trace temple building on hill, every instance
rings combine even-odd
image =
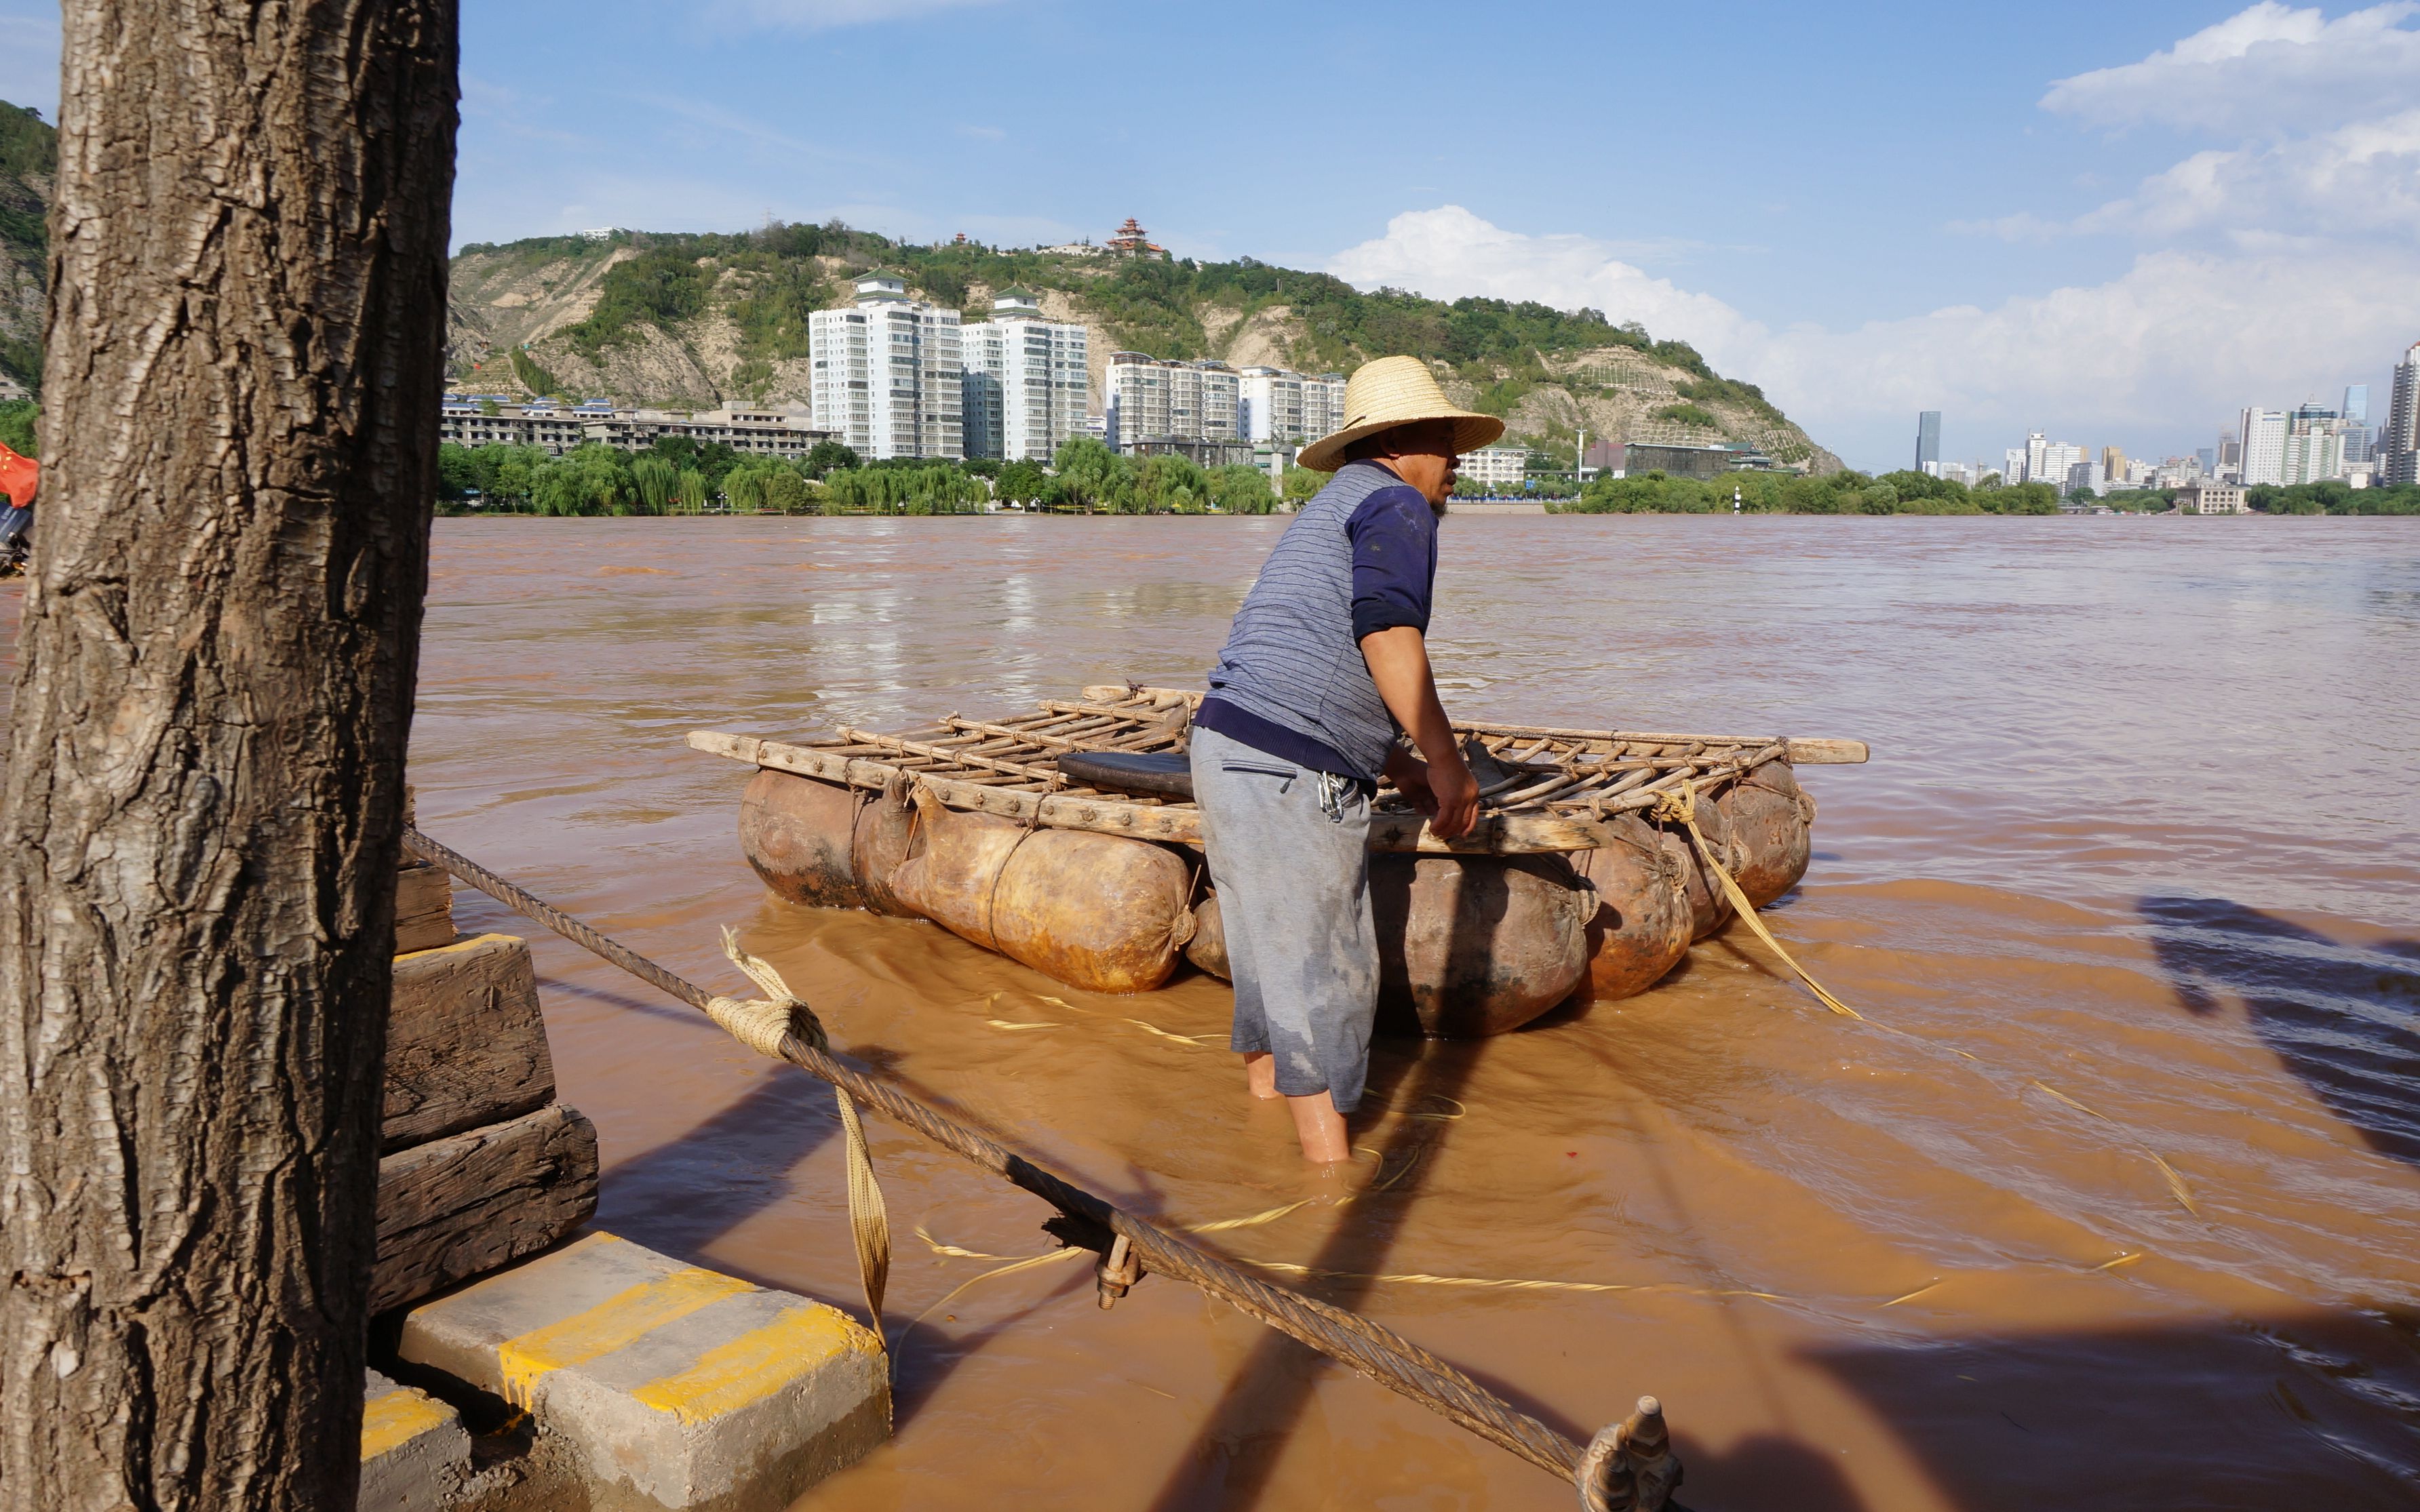
[[[1111,255],[1153,260],[1167,260],[1168,255],[1163,247],[1148,241],[1145,230],[1134,217],[1128,216],[1114,235],[1107,239],[1106,246]]]

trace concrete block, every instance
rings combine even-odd
[[[554,1095],[555,1085],[529,947],[520,937],[494,933],[465,937],[444,946],[399,956],[394,962],[383,1111],[383,1150],[389,1153],[455,1133],[520,1117],[544,1106]]]
[[[400,1384],[374,1370],[367,1372],[358,1506],[361,1512],[436,1512],[463,1489],[470,1476],[472,1440],[454,1409],[419,1390]]]
[[[889,1435],[891,1413],[886,1360],[873,1334],[830,1306],[682,1263],[599,1232],[416,1308],[405,1321],[401,1357],[455,1375],[530,1410],[542,1429],[573,1444],[595,1512],[774,1512],[822,1477],[861,1458]]]

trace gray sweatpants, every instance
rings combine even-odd
[[[1379,978],[1366,847],[1371,810],[1357,785],[1264,752],[1214,731],[1196,727],[1190,734],[1190,764],[1211,877],[1216,886],[1234,993],[1233,1050],[1275,1054],[1277,1089],[1291,1097],[1327,1091],[1340,1113],[1355,1109],[1363,1090]]]

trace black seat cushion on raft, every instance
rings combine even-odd
[[[1194,796],[1188,757],[1181,752],[1137,753],[1087,751],[1065,753],[1057,758],[1057,768],[1072,779],[1097,789],[1187,800]]]

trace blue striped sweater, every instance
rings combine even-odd
[[[1398,625],[1429,626],[1436,555],[1436,517],[1425,498],[1377,463],[1358,462],[1346,465],[1301,511],[1284,532],[1234,619],[1229,639],[1208,676],[1209,694],[1198,717],[1202,725],[1299,764],[1374,782],[1400,732],[1373,681],[1358,645],[1362,636]]]

